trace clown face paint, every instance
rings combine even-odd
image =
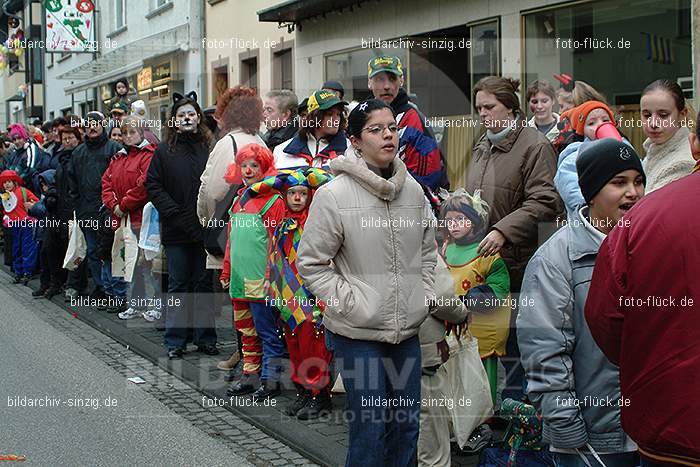
[[[175,117],[174,124],[178,132],[195,132],[199,123],[199,117],[196,110],[192,104],[186,104],[178,107]]]
[[[286,193],[286,201],[287,205],[291,211],[295,212],[299,212],[304,210],[308,204],[309,198],[309,188],[304,186],[296,186],[288,189]]]

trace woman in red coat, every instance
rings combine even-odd
[[[147,174],[155,149],[144,137],[144,128],[143,121],[133,116],[127,116],[122,123],[122,134],[125,148],[115,154],[102,178],[102,201],[112,214],[112,224],[115,231],[128,215],[131,224],[131,228],[138,239],[141,225],[143,208],[148,201],[148,195],[144,185]],[[138,264],[143,262],[140,257],[127,292],[128,307],[119,313],[119,319],[129,319],[145,313],[155,313],[152,300],[137,299],[133,294],[137,281],[147,280],[151,286],[155,285],[149,268]]]

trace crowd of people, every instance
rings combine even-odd
[[[617,126],[614,111],[592,85],[566,77],[557,91],[544,79],[529,84],[525,97],[532,119],[521,106],[518,81],[493,75],[480,79],[470,99],[485,129],[472,150],[464,186],[449,188],[445,160],[424,116],[404,91],[404,69],[397,56],[371,58],[368,68],[369,101],[347,103],[342,83],[330,81],[301,101],[289,90],[274,90],[262,96],[243,85],[228,89],[219,96],[212,121],[207,121],[195,93],[175,94],[162,142],[151,132],[143,101],[133,101],[126,79],[115,82],[109,118],[98,110],[33,126],[9,125],[0,152],[5,258],[20,285],[40,273],[36,298],[88,296],[98,309],[129,319],[144,319],[162,327],[168,359],[181,359],[190,341],[205,355],[218,355],[215,312],[220,294],[229,295],[239,350],[218,364],[232,384],[228,396],[278,397],[287,354],[297,397],[285,413],[306,421],[331,412],[332,365],[339,371],[345,391],[349,441],[346,465],[450,465],[450,427],[443,411],[421,404],[421,397],[447,395],[448,332],[467,327],[477,341],[495,411],[508,398],[532,404],[542,414],[542,434],[556,465],[634,465],[700,464],[700,433],[693,423],[700,404],[694,396],[700,359],[696,311],[699,231],[692,204],[699,198],[700,132],[680,87],[672,80],[656,80],[643,90],[639,107],[646,139],[643,159]],[[160,251],[153,255],[140,248],[128,274],[113,270],[115,233],[127,229],[137,238],[155,210]],[[63,263],[71,238],[81,232],[86,245],[85,259],[68,272]],[[477,427],[468,443],[475,451],[487,444],[498,415]],[[647,296],[676,299],[658,304]],[[240,361],[243,377],[232,380]],[[404,402],[367,404],[366,400]]]

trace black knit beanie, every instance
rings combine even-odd
[[[611,138],[606,138],[590,142],[579,154],[576,163],[578,181],[582,194],[587,204],[591,201],[611,179],[621,172],[631,169],[637,170],[641,174],[644,184],[646,184],[646,178],[641,161],[635,150],[626,144]]]

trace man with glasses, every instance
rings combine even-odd
[[[403,88],[404,82],[404,75],[400,59],[395,56],[380,56],[370,60],[368,64],[368,87],[372,92],[375,98],[382,100],[391,106],[395,114],[400,136],[399,147],[399,156],[417,181],[434,191],[447,185],[444,169],[439,148],[434,136],[425,123],[426,119],[420,112],[415,104],[411,103],[406,92]]]

